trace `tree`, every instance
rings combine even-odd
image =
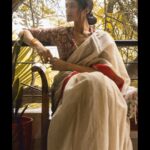
[[[102,29],[107,31],[112,35],[115,40],[122,40],[137,39],[137,1],[135,0],[93,0],[94,2],[94,7],[93,12],[94,14],[97,18],[97,24],[95,25],[96,29]],[[22,26],[27,28],[34,27],[44,27],[42,22],[46,23],[47,22],[48,27],[65,26],[70,26],[71,23],[68,23],[66,20],[64,3],[60,6],[64,1],[62,0],[22,0],[22,4],[18,2],[18,7],[13,14],[13,23],[15,23]],[[126,57],[129,57],[128,54],[130,55],[129,61],[127,62],[135,62],[136,60],[135,53],[137,54],[136,49],[137,51],[137,47],[127,47],[125,48],[119,48],[120,51],[123,57],[124,61],[126,61]],[[22,54],[24,54],[28,55],[31,60],[35,59],[39,61],[37,57],[38,56],[33,55],[36,53],[30,53],[30,57],[29,54],[29,49],[27,48],[23,50],[22,49]],[[21,55],[22,60],[27,60],[27,56],[26,56]],[[23,66],[24,70],[24,71],[30,69],[31,65],[27,65],[25,70]],[[130,66],[130,68],[128,64],[129,70],[132,70],[133,65]],[[23,80],[24,82],[30,80]],[[16,1],[18,0],[14,0],[12,1]]]

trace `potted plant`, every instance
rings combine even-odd
[[[13,150],[31,150],[32,136],[32,123],[33,119],[31,118],[25,117],[24,114],[25,110],[27,109],[28,105],[25,106],[21,112],[19,112],[20,108],[22,107],[23,93],[23,87],[20,83],[20,82],[19,78],[15,79],[15,71],[17,59],[19,54],[21,45],[22,43],[22,39],[21,39],[15,43],[13,47],[12,56],[12,142]]]

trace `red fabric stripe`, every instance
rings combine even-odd
[[[61,89],[61,93],[59,99],[60,100],[62,98],[65,87],[68,82],[70,78],[76,74],[80,73],[76,71],[72,71],[74,72],[71,72],[68,76],[64,78],[63,84]]]
[[[108,77],[114,81],[120,90],[121,91],[124,84],[124,80],[115,73],[108,65],[104,64],[95,64],[91,66],[93,67],[93,68],[101,72]]]
[[[101,72],[108,77],[114,81],[120,90],[122,89],[124,82],[124,80],[115,73],[108,65],[104,64],[95,64],[93,65],[92,66],[92,67]],[[80,73],[76,71],[71,72],[67,77],[66,76],[63,82],[63,84],[61,89],[61,93],[59,99],[59,100],[61,99],[63,95],[64,89],[70,78],[76,74]]]

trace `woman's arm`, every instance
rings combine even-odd
[[[68,70],[72,71],[83,72],[90,72],[97,71],[95,69],[91,67],[87,67],[75,64],[68,63],[67,68],[68,66]]]
[[[46,62],[52,58],[52,55],[49,50],[45,47],[43,45],[38,39],[34,38],[30,31],[26,29],[26,30],[21,31],[19,34],[20,37],[23,37],[23,41],[28,45],[31,46],[31,47],[36,49],[38,54],[39,54],[42,60],[44,59],[44,62]]]
[[[69,63],[60,59],[56,58],[54,58],[51,60],[52,68],[53,70],[66,71],[70,71],[85,72],[92,72],[97,70],[91,67],[87,67],[75,64]]]

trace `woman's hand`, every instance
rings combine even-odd
[[[52,66],[53,71],[54,70],[65,71],[70,71],[85,72],[90,72],[97,71],[97,70],[91,67],[88,67],[75,64],[70,63],[54,57],[54,58],[51,59],[50,62]]]
[[[21,37],[23,37],[23,41],[27,44],[33,48],[34,48],[38,51],[37,52],[39,55],[43,63],[46,63],[53,57],[50,51],[45,47],[43,45],[38,39],[34,38],[30,31],[28,30],[24,30],[20,32],[19,35]]]
[[[41,49],[41,48],[38,49],[37,47],[37,52],[39,55],[43,63],[46,63],[51,60],[53,56],[52,55],[48,49],[44,47],[44,48]]]
[[[46,62],[51,61],[49,60],[53,58],[53,57],[50,51],[51,50],[49,50],[45,47],[43,45],[40,41],[36,40],[34,43],[33,47],[37,50],[37,52],[39,55],[43,63],[48,63]]]
[[[68,63],[67,62],[60,59],[54,57],[54,58],[51,59],[50,62],[52,66],[52,68],[53,70],[66,71],[68,70]]]

